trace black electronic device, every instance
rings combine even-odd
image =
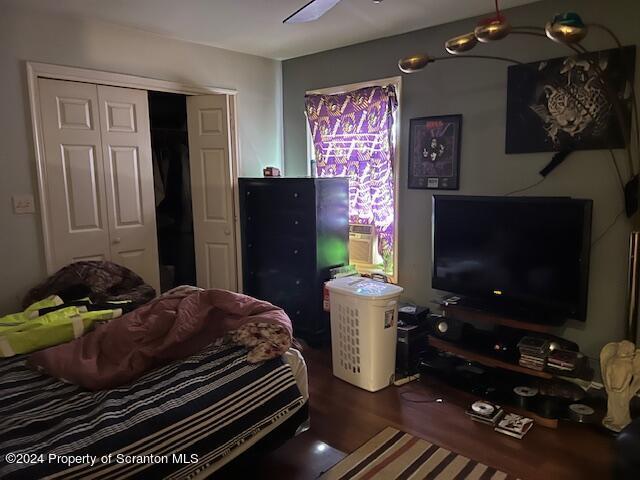
[[[396,378],[402,378],[417,374],[421,355],[428,345],[427,336],[429,332],[429,326],[426,321],[416,325],[406,323],[400,319],[398,324],[397,331],[396,366]]]
[[[404,303],[400,302],[398,306],[398,319],[408,325],[418,325],[425,321],[429,313],[429,308],[421,306],[408,303]]]
[[[586,317],[591,229],[592,201],[566,198],[448,196],[435,195],[433,203],[432,288],[464,295],[477,300],[487,307],[512,312],[521,312],[542,322],[571,318],[584,321]]]
[[[419,371],[423,380],[427,382],[430,377],[435,377],[448,384],[460,389],[491,400],[501,400],[501,398],[496,396],[496,380],[494,376],[494,369],[488,368],[482,365],[464,360],[460,358],[444,352],[440,352],[433,349],[427,349],[421,356],[419,367]]]
[[[502,326],[497,326],[490,334],[486,336],[485,347],[492,355],[508,361],[517,361],[519,353],[518,350],[518,343],[526,333],[525,331]]]
[[[428,317],[428,322],[430,326],[431,333],[436,336],[445,340],[457,342],[463,339],[463,331],[465,326],[464,322],[451,318],[440,315],[430,314]]]

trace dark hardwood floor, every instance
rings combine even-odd
[[[345,452],[350,453],[388,425],[418,436],[448,449],[495,467],[526,480],[530,479],[577,480],[594,479],[603,480],[611,478],[613,447],[612,437],[589,426],[564,423],[556,430],[535,426],[522,441],[494,432],[491,427],[473,422],[463,412],[476,397],[429,379],[397,387],[389,387],[379,392],[370,393],[342,381],[332,375],[330,350],[306,348],[303,353],[308,365],[309,376],[311,429],[264,458],[259,464],[242,467],[242,475],[253,474],[254,478],[295,479],[313,479],[341,459]],[[444,399],[443,403],[432,402],[436,398]]]

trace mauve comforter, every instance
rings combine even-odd
[[[164,295],[121,317],[99,326],[93,331],[71,342],[52,347],[32,354],[29,359],[31,365],[51,375],[91,390],[107,389],[130,383],[151,369],[195,354],[214,341],[229,334],[247,347],[261,350],[259,355],[254,355],[255,361],[277,356],[290,346],[292,338],[292,328],[290,320],[283,310],[269,303],[244,295],[222,290],[177,289]],[[263,329],[278,340],[269,347],[264,346],[272,340],[262,334]]]

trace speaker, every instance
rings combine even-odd
[[[396,368],[396,378],[403,378],[417,373],[421,354],[428,346],[427,336],[430,330],[427,322],[417,325],[411,325],[399,322],[397,329]]]
[[[464,322],[451,318],[433,314],[428,317],[431,332],[430,333],[439,338],[454,342],[461,340],[464,326]]]

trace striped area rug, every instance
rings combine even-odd
[[[365,480],[369,479],[386,480],[415,480],[419,479],[432,480],[511,480],[515,478],[495,469],[432,444],[424,440],[393,428],[388,427],[357,450],[348,456],[319,478],[323,480],[340,480],[344,479]]]

